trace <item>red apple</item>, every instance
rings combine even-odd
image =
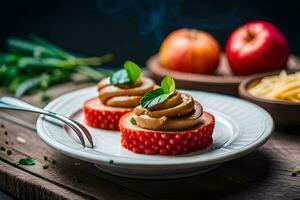
[[[159,59],[163,67],[174,70],[186,72],[206,74],[210,74],[214,72],[218,66],[220,54],[220,48],[218,42],[209,34],[205,32],[193,29],[180,29],[171,33],[163,42],[160,48],[159,55]]]
[[[281,31],[274,25],[268,22],[264,21],[252,21],[238,28],[232,33],[227,42],[226,47],[226,53],[229,64],[234,74],[239,75],[248,75],[263,72],[282,69],[286,68],[289,52],[288,44],[286,39]]]

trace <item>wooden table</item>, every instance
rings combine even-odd
[[[131,179],[118,177],[107,174],[95,168],[92,164],[68,157],[49,147],[37,136],[34,124],[37,116],[33,114],[2,111],[0,113],[0,145],[12,151],[12,155],[7,155],[7,151],[0,151],[0,187],[17,198],[24,199],[138,199],[205,199],[209,198],[238,199],[300,199],[300,176],[294,177],[290,175],[292,171],[300,162],[300,128],[277,129],[269,141],[262,147],[256,151],[242,158],[228,162],[211,172],[198,176],[176,180],[152,181]],[[54,97],[69,91],[87,86],[91,84],[65,84],[52,88],[48,93]],[[16,166],[16,162],[23,156],[30,156],[38,162],[33,166]],[[24,97],[24,100],[39,106],[44,106],[38,95]],[[26,143],[18,142],[17,137],[25,139]],[[45,164],[49,165],[48,169],[42,168]],[[1,95],[6,93],[2,90]],[[46,155],[47,160],[43,159]]]

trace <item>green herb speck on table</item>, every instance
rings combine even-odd
[[[35,160],[30,157],[23,157],[25,158],[21,158],[17,163],[17,165],[35,165]]]
[[[48,169],[50,167],[46,164],[44,164],[43,167],[43,169]]]
[[[7,155],[12,155],[12,151],[11,150],[7,150],[6,154],[7,152]]]

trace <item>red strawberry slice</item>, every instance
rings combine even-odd
[[[84,110],[83,108],[86,123],[90,126],[96,128],[106,129],[111,130],[119,130],[118,124],[121,117],[132,110],[131,108],[126,108],[112,107],[104,105],[98,98],[94,98],[89,100],[84,103]]]
[[[147,154],[175,155],[184,154],[204,149],[212,144],[212,135],[214,127],[215,121],[214,116],[209,113],[205,112],[202,114],[203,122],[196,127],[192,129],[180,131],[161,131],[144,129],[132,124],[130,120],[134,113],[131,112],[126,114],[120,119],[119,123],[121,134],[121,140],[122,146],[136,153]]]

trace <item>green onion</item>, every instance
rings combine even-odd
[[[98,66],[111,61],[113,58],[111,54],[104,54],[103,56],[93,57],[78,57],[68,52],[62,48],[36,35],[30,35],[31,40],[27,40],[16,38],[8,38],[7,43],[9,51],[8,52],[0,53],[0,86],[6,87],[10,91],[14,93],[16,97],[21,97],[22,95],[38,91],[44,91],[53,85],[72,80],[74,74],[80,74],[84,76],[89,80],[98,81],[104,77],[112,75],[111,71],[100,68],[95,68],[90,66]]]

